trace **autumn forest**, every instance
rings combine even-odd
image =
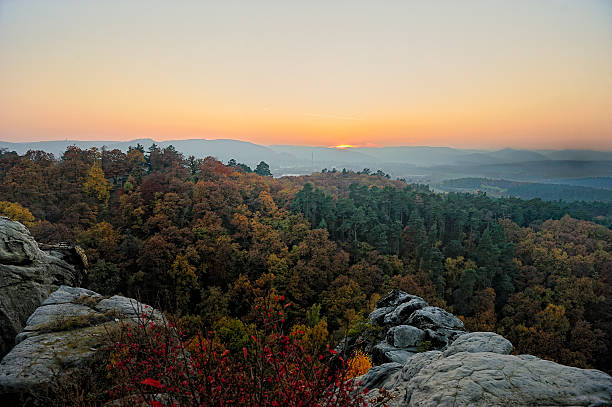
[[[252,307],[264,292],[272,290],[292,303],[287,315],[288,323],[310,333],[310,340],[317,343],[336,343],[360,327],[378,299],[392,288],[399,288],[460,316],[468,330],[496,331],[512,341],[516,353],[526,353],[573,366],[612,370],[612,230],[598,222],[610,212],[610,205],[597,202],[548,202],[537,199],[492,198],[483,193],[435,193],[425,185],[409,184],[372,171],[327,170],[307,176],[272,178],[265,162],[253,169],[232,159],[226,165],[210,157],[203,159],[183,156],[173,148],[152,146],[149,150],[134,145],[129,151],[68,148],[61,158],[41,151],[30,151],[23,156],[3,150],[0,159],[0,213],[26,224],[40,243],[74,242],[84,249],[90,266],[85,286],[106,295],[120,293],[139,299],[180,317],[186,326],[204,326],[214,331],[230,350],[240,350],[247,341]]]

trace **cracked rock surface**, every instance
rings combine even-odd
[[[461,352],[490,352],[502,354],[511,354],[513,347],[511,342],[502,336],[492,332],[475,332],[458,337],[444,352],[444,356],[449,356]]]
[[[409,358],[400,369],[395,364],[387,368],[367,373],[358,379],[386,390],[394,397],[385,404],[390,407],[399,406],[597,406],[612,405],[612,377],[598,370],[575,368],[540,359],[530,355],[513,356],[508,354],[512,348],[511,343],[501,336],[491,332],[475,332],[461,336],[443,352],[433,351],[418,353]],[[367,400],[375,400],[381,393],[377,389],[368,393]]]

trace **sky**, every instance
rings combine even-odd
[[[245,1],[0,0],[0,141],[75,140],[127,140],[144,137],[162,140],[193,138],[231,138],[263,144],[342,145],[377,146],[412,145],[448,146],[463,148],[575,148],[612,150],[612,0],[416,1]]]

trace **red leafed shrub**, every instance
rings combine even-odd
[[[138,324],[127,324],[116,334],[108,368],[113,378],[114,386],[111,391],[111,397],[128,405],[141,404],[157,406],[316,406],[365,406],[364,393],[356,390],[354,381],[347,380],[344,362],[341,358],[340,368],[331,369],[329,363],[335,352],[329,349],[323,354],[309,354],[300,343],[296,333],[288,334],[283,331],[284,310],[289,304],[282,305],[282,297],[268,296],[267,300],[256,306],[256,333],[250,338],[250,344],[237,354],[233,354],[217,341],[211,333],[185,338],[180,330],[173,323],[158,324],[145,319]]]

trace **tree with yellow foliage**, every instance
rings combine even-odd
[[[83,185],[83,191],[88,195],[97,200],[102,206],[106,206],[110,197],[110,186],[104,175],[104,172],[99,164],[95,163],[90,168]]]
[[[31,212],[26,208],[17,203],[6,201],[0,201],[0,215],[5,216],[13,220],[21,223],[28,227],[33,227],[35,219]]]

